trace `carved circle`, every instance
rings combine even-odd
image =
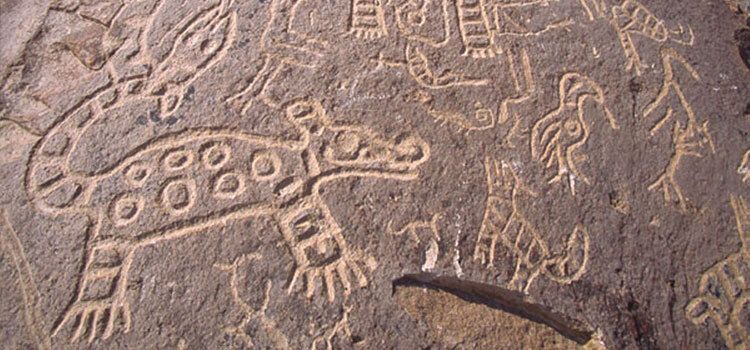
[[[425,16],[422,13],[418,12],[413,12],[408,14],[407,15],[407,19],[408,23],[414,26],[422,26],[425,24],[426,20]]]
[[[191,165],[194,159],[194,155],[191,151],[179,149],[173,150],[166,154],[163,161],[164,166],[166,170],[171,171],[176,171],[184,169]]]
[[[213,144],[209,144],[203,151],[201,156],[203,165],[206,169],[213,170],[217,170],[223,167],[229,160],[231,156],[231,148],[224,144],[218,143]]]
[[[347,155],[353,155],[360,149],[362,140],[358,133],[346,131],[341,133],[336,136],[335,140],[338,150]]]
[[[476,110],[475,114],[475,118],[478,122],[485,123],[491,123],[492,121],[492,111],[488,109],[483,108],[481,109]]]
[[[396,152],[396,159],[398,162],[415,163],[426,161],[429,156],[429,147],[420,137],[410,136],[399,141],[395,148]]]
[[[234,198],[245,191],[245,182],[244,178],[241,174],[233,172],[228,172],[218,176],[214,182],[213,191],[214,196],[218,198],[229,199]]]
[[[142,197],[131,193],[127,193],[120,195],[113,200],[110,209],[110,217],[115,225],[119,227],[128,225],[137,219],[142,211],[144,206],[144,201]]]
[[[140,162],[136,162],[127,167],[125,171],[125,176],[126,180],[131,186],[136,187],[141,187],[147,180],[153,171],[145,164]]]
[[[281,170],[281,160],[277,154],[269,151],[263,151],[255,154],[252,161],[251,170],[252,178],[257,181],[269,181],[278,176]]]
[[[160,193],[160,200],[162,205],[169,214],[176,215],[183,214],[191,209],[195,203],[196,193],[196,186],[193,180],[180,178],[178,179],[173,179],[168,181]]]
[[[573,137],[578,137],[581,135],[582,131],[582,126],[580,122],[576,120],[568,120],[566,121],[565,121],[563,126],[569,135]]]

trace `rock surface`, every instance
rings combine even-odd
[[[291,0],[94,0],[9,1],[0,4],[0,217],[0,343],[3,348],[316,348],[577,348],[744,348],[750,345],[750,193],[750,99],[748,30],[742,2],[617,0],[361,0],[339,1]]]

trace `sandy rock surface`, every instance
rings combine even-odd
[[[344,349],[509,348],[586,348],[743,349],[750,346],[750,289],[750,37],[744,1],[566,0],[205,0],[0,0],[0,341],[0,349],[241,348]]]

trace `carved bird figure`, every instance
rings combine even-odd
[[[663,129],[668,130],[671,125],[672,150],[672,156],[657,179],[647,188],[652,191],[661,191],[663,198],[666,203],[674,202],[679,205],[681,211],[686,212],[688,208],[688,202],[677,179],[677,175],[682,166],[682,161],[688,157],[700,158],[707,154],[715,154],[715,146],[709,128],[708,121],[700,122],[689,100],[682,87],[679,76],[675,75],[675,63],[684,68],[695,81],[701,81],[700,75],[685,59],[672,49],[662,49],[662,63],[664,71],[664,76],[661,90],[654,100],[647,106],[643,113],[644,118],[651,118],[656,115],[659,119],[649,131],[654,138]]]
[[[621,46],[627,59],[626,70],[628,71],[635,70],[636,75],[641,75],[641,70],[648,67],[642,62],[633,38],[638,37],[645,38],[657,43],[664,43],[669,40],[675,43],[687,46],[692,46],[695,38],[693,31],[689,26],[686,31],[681,24],[675,29],[669,29],[663,20],[660,19],[645,6],[634,0],[624,0],[621,4],[612,7],[612,18],[611,22],[617,31]]]
[[[584,117],[587,112],[586,104],[590,99],[599,106],[607,119],[611,128],[615,130],[619,128],[618,124],[611,111],[606,107],[604,91],[595,81],[578,73],[567,73],[561,79],[559,85],[559,106],[535,123],[532,129],[531,144],[531,152],[534,159],[545,164],[545,168],[556,168],[556,173],[549,183],[566,180],[574,196],[576,180],[589,184],[589,180],[579,169],[580,162],[586,160],[586,156],[578,153],[588,140],[591,132],[589,124]]]

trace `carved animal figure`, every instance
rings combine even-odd
[[[579,169],[578,164],[587,158],[583,155],[577,154],[578,150],[588,142],[590,131],[590,127],[584,116],[586,112],[586,102],[592,100],[601,108],[612,129],[617,130],[619,127],[613,115],[605,104],[605,94],[599,85],[589,78],[576,73],[567,73],[561,79],[559,85],[559,106],[536,122],[532,129],[531,140],[531,152],[534,159],[545,164],[545,168],[552,168],[556,170],[555,176],[548,182],[552,183],[562,181],[568,184],[572,193],[575,195],[575,181],[580,180],[588,184],[589,180],[582,173]]]
[[[264,216],[275,218],[296,260],[296,270],[288,290],[305,280],[307,297],[313,297],[317,280],[322,280],[330,301],[336,296],[335,281],[343,285],[345,295],[354,287],[367,285],[366,272],[375,268],[375,261],[363,253],[349,248],[341,230],[320,195],[320,187],[329,181],[347,177],[373,177],[406,181],[416,179],[416,168],[429,158],[429,148],[421,139],[406,137],[393,141],[383,139],[367,128],[335,123],[328,118],[318,102],[298,101],[287,106],[286,117],[295,127],[298,135],[295,139],[275,139],[224,128],[199,128],[162,136],[132,150],[122,161],[95,174],[78,173],[69,167],[50,182],[35,181],[39,172],[51,166],[67,166],[67,159],[56,159],[35,155],[27,190],[37,208],[52,214],[75,212],[86,214],[95,222],[85,267],[76,299],[57,328],[56,333],[67,322],[78,319],[74,340],[87,333],[90,342],[96,337],[99,323],[105,323],[104,339],[112,335],[117,321],[122,318],[126,332],[130,325],[130,307],[124,298],[128,272],[137,248],[197,233],[229,221]],[[38,152],[57,140],[53,135],[74,131],[56,129],[41,141]],[[72,189],[64,202],[55,201],[55,192]],[[60,125],[76,126],[75,122]]]
[[[130,308],[125,299],[124,293],[133,251],[150,240],[154,242],[164,238],[147,237],[155,234],[170,216],[187,212],[196,192],[195,183],[183,177],[173,177],[158,186],[163,186],[159,196],[146,203],[138,192],[147,181],[156,179],[154,164],[142,164],[135,159],[145,154],[152,155],[161,150],[164,154],[167,144],[178,144],[180,137],[219,137],[223,133],[209,130],[194,130],[184,135],[169,135],[130,151],[125,157],[108,166],[107,159],[100,159],[93,168],[79,169],[72,165],[71,155],[80,147],[85,136],[96,135],[96,131],[110,115],[116,120],[121,113],[142,112],[150,118],[167,118],[179,107],[190,85],[217,61],[221,54],[233,42],[236,22],[235,13],[229,10],[230,2],[223,0],[185,18],[162,38],[161,53],[143,48],[120,48],[138,57],[142,65],[133,65],[129,71],[120,72],[115,68],[110,69],[113,84],[91,96],[60,116],[33,149],[25,179],[27,194],[38,210],[53,216],[75,213],[85,214],[92,223],[84,273],[78,285],[77,297],[55,329],[55,334],[70,320],[77,319],[77,328],[72,337],[76,339],[87,333],[90,342],[96,337],[101,323],[105,339],[112,335],[118,322],[122,321],[126,331],[130,326]],[[150,218],[156,226],[135,228],[129,225],[143,219],[142,207],[160,202],[166,216]],[[193,159],[179,158],[191,154],[175,150],[164,160],[166,166],[174,171]],[[109,192],[126,183],[131,189],[115,195]],[[111,182],[119,183],[114,187],[105,190],[100,185]],[[180,228],[162,228],[163,233],[169,235]],[[126,233],[141,229],[138,239]],[[219,184],[223,185],[231,178],[222,178]],[[142,28],[141,32],[148,32],[149,28]]]
[[[428,97],[421,101],[430,116],[440,123],[450,125],[465,133],[492,129],[513,119],[509,106],[525,101],[535,93],[535,84],[527,51],[523,48],[515,49],[510,43],[514,40],[537,35],[573,24],[573,19],[557,19],[557,10],[549,5],[560,1],[523,0],[519,1],[471,0],[458,0],[451,6],[444,1],[408,0],[396,5],[396,18],[398,26],[398,33],[408,39],[403,64],[389,66],[402,66],[425,90],[421,93]],[[465,67],[442,67],[430,61],[422,51],[440,49],[453,38],[459,39],[463,49],[461,54],[474,59],[490,61],[502,54],[507,62],[503,68],[507,69],[513,89],[501,103],[488,103],[477,98],[473,101],[466,101],[459,109],[454,106],[442,106],[435,102],[443,89],[453,100],[455,94],[450,93],[456,87],[489,87],[507,80],[493,81],[492,77],[464,71]],[[508,132],[508,139],[517,131],[518,123],[516,119]],[[455,23],[451,26],[451,11],[455,11]],[[587,1],[582,1],[583,8],[588,8]],[[435,37],[429,33],[441,33]],[[455,28],[459,35],[454,35]]]
[[[750,253],[748,249],[750,236],[750,212],[743,198],[732,194],[730,199],[735,215],[737,228],[741,244],[739,252],[731,255],[705,271],[701,277],[698,289],[699,295],[688,303],[685,310],[687,317],[696,325],[705,325],[709,318],[718,327],[727,347],[731,349],[747,349],[750,344],[750,329],[746,321],[750,315],[750,281],[747,276],[750,271]]]
[[[644,119],[655,115],[659,118],[651,129],[651,135],[655,136],[662,128],[668,127],[669,123],[673,123],[671,137],[674,151],[670,160],[660,175],[648,188],[652,191],[661,191],[665,202],[676,202],[682,211],[687,211],[687,201],[676,179],[676,175],[685,157],[703,157],[703,149],[708,149],[711,153],[715,153],[715,147],[709,131],[709,126],[707,121],[700,123],[687,97],[683,91],[674,70],[674,64],[678,63],[687,71],[694,80],[701,81],[699,74],[688,62],[672,49],[663,49],[662,54],[662,63],[664,71],[664,77],[662,86],[657,96],[646,108],[643,113]],[[677,98],[678,105],[671,103],[673,96]]]
[[[687,33],[681,24],[678,29],[672,30],[668,29],[664,21],[659,19],[647,8],[635,0],[624,0],[621,5],[612,7],[612,24],[615,28],[618,34],[619,39],[627,60],[626,70],[630,71],[634,68],[637,75],[641,75],[641,69],[648,67],[642,62],[633,38],[636,35],[647,38],[656,42],[661,43],[671,40],[676,43],[684,45],[693,46],[694,36],[692,29],[689,26]]]
[[[482,103],[477,100],[464,104],[469,111],[456,110],[455,106],[437,106],[431,98],[419,101],[438,122],[451,124],[464,132],[487,130],[510,119],[507,111],[510,104],[525,101],[534,91],[534,83],[526,49],[500,48],[496,37],[513,36],[520,37],[536,35],[573,24],[572,19],[559,20],[554,9],[548,8],[550,3],[558,4],[558,0],[547,1],[529,0],[507,2],[501,1],[461,0],[452,5],[448,0],[400,0],[393,3],[379,0],[350,0],[347,37],[364,42],[380,40],[387,36],[397,36],[396,41],[404,45],[403,54],[394,59],[380,55],[374,60],[381,66],[403,69],[408,72],[417,84],[427,90],[422,92],[428,95],[459,86],[489,86],[495,82],[467,71],[462,67],[441,67],[430,60],[425,49],[441,49],[453,39],[462,41],[464,55],[477,59],[494,57],[501,53],[507,55],[508,67],[514,89],[504,103]],[[294,18],[301,0],[273,0],[269,9],[270,15],[260,43],[265,63],[244,88],[225,100],[246,114],[255,99],[274,107],[274,103],[263,94],[285,66],[318,67],[322,58],[331,53],[326,42],[313,34],[303,35],[304,28],[294,28]],[[582,13],[601,12],[601,7],[595,0],[592,6],[588,0],[582,0]],[[516,16],[537,16],[538,12],[550,14],[529,22]],[[452,10],[457,12],[456,20],[452,20]],[[508,22],[515,23],[510,31]],[[386,27],[393,22],[396,28]],[[394,21],[386,19],[393,15]]]
[[[221,2],[207,11],[194,16],[180,27],[173,45],[168,51],[178,53],[180,56],[170,55],[163,57],[155,67],[154,74],[131,77],[119,77],[112,86],[95,94],[59,117],[35,146],[30,159],[26,177],[27,192],[40,210],[50,214],[62,214],[73,208],[80,208],[85,197],[91,193],[91,178],[95,178],[102,169],[94,169],[85,174],[77,174],[69,167],[70,156],[76,149],[82,136],[85,132],[108,114],[117,113],[122,110],[136,110],[147,114],[149,109],[137,110],[142,106],[155,107],[151,112],[163,118],[170,116],[180,104],[189,85],[213,64],[217,55],[231,43],[235,20],[234,13],[227,11],[226,2]]]
[[[490,268],[494,267],[498,254],[511,256],[515,262],[515,270],[511,280],[507,283],[510,289],[527,292],[535,279],[541,275],[563,285],[581,279],[587,268],[589,243],[588,231],[581,225],[576,226],[566,241],[566,245],[561,253],[553,253],[549,248],[541,233],[528,221],[519,209],[518,201],[521,195],[536,195],[522,184],[511,167],[504,162],[488,158],[485,162],[488,192],[483,220],[475,248],[474,259]]]
[[[463,72],[440,68],[428,59],[419,47],[411,44],[406,44],[405,57],[403,61],[387,59],[381,55],[375,60],[379,65],[394,68],[405,69],[421,89],[414,96],[410,96],[409,100],[417,102],[425,108],[427,113],[439,124],[451,126],[466,134],[477,131],[489,130],[512,119],[510,109],[512,105],[520,103],[530,98],[536,89],[529,58],[526,50],[521,50],[518,55],[512,50],[507,50],[507,64],[513,85],[514,92],[500,103],[483,104],[477,99],[463,104],[455,98],[454,88],[461,87],[466,88],[491,86],[493,82],[491,78],[471,76]],[[441,105],[447,103],[461,106],[459,110]],[[511,131],[517,127],[518,121],[516,119]],[[515,58],[520,58],[521,62],[515,62]],[[517,67],[522,70],[516,72]]]

